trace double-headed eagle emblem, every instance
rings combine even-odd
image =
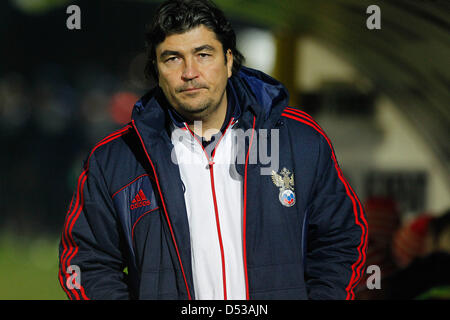
[[[296,197],[294,191],[294,176],[287,168],[283,168],[279,174],[272,170],[272,180],[275,185],[280,188],[279,199],[282,205],[289,207],[293,206],[295,203],[295,199]]]

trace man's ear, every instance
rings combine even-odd
[[[226,62],[228,73],[228,77],[229,79],[232,75],[233,59],[233,55],[231,49],[228,49],[226,53]]]

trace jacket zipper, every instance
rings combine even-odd
[[[214,159],[215,153],[222,139],[225,135],[228,129],[233,122],[234,118],[232,118],[221,136],[219,140],[214,148],[210,159],[208,155],[202,144],[195,135],[185,122],[184,125],[194,138],[199,143],[202,148],[205,155],[208,161],[208,166],[210,173],[210,177],[213,199],[214,208],[215,212],[215,217],[218,235],[220,251],[221,255],[222,275],[223,279],[223,288],[224,300],[227,300],[226,274],[225,264],[225,260],[223,244],[220,226],[220,221],[219,217],[217,201],[216,196],[214,178],[214,169],[213,171],[214,163]]]
[[[244,182],[244,192],[243,215],[243,250],[244,270],[246,293],[246,300],[250,300],[247,264],[246,237],[246,229],[247,195],[247,172],[249,156],[252,146],[254,136],[256,120],[256,116],[253,117],[252,134],[250,139],[249,148],[246,157],[245,165]],[[210,174],[211,178],[211,182],[213,190],[213,195],[216,218],[217,225],[219,237],[219,242],[221,250],[222,262],[222,267],[224,286],[224,298],[226,301],[226,287],[225,268],[223,248],[220,231],[220,226],[218,218],[218,213],[214,187],[213,168],[214,163],[213,160],[215,153],[220,141],[220,139],[213,151],[211,159],[210,160],[206,152],[203,147],[202,143],[197,139],[195,135],[187,125],[185,122],[185,126],[189,131],[194,138],[198,141],[204,152],[209,163]],[[230,125],[233,121],[233,117],[225,130],[221,138],[225,135],[226,131]]]

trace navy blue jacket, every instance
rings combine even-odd
[[[281,83],[258,71],[245,68],[229,79],[242,110],[237,127],[254,132],[245,142],[246,162],[236,164],[236,169],[244,177],[243,246],[247,299],[353,299],[355,289],[362,275],[364,265],[368,230],[362,206],[355,193],[342,174],[330,141],[316,122],[307,114],[295,108],[288,107],[288,93]],[[177,165],[171,159],[172,145],[168,130],[169,118],[160,89],[154,89],[137,102],[133,109],[132,120],[128,125],[103,139],[92,149],[86,160],[66,216],[59,249],[60,261],[59,278],[61,286],[70,299],[195,299],[192,275],[190,237],[182,183]],[[257,148],[259,129],[268,129],[270,142],[270,129],[279,129],[279,168],[286,168],[294,174],[296,202],[292,207],[283,206],[279,199],[279,188],[274,184],[270,175],[261,175],[262,161],[248,161],[250,148]]]

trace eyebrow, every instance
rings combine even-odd
[[[195,48],[192,50],[194,54],[195,53],[203,51],[215,52],[215,48],[209,45],[202,45],[202,46]],[[164,50],[160,55],[160,57],[161,59],[166,57],[168,56],[177,55],[175,56],[180,55],[180,53],[179,51],[169,50]]]
[[[215,48],[209,45],[204,45],[199,47],[198,47],[193,50],[195,54],[196,53],[202,51],[207,51],[214,52],[215,50]]]
[[[160,55],[160,58],[162,58],[173,55],[179,55],[179,52],[178,51],[167,50],[163,51]]]

